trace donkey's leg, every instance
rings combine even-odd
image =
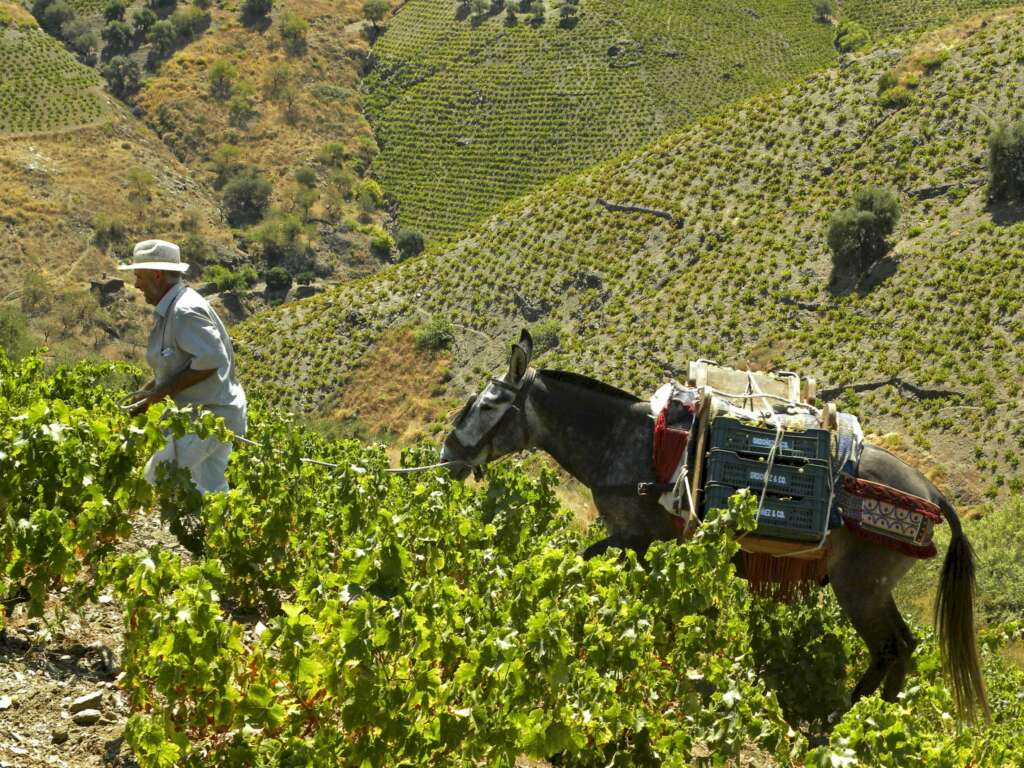
[[[900,632],[900,641],[897,657],[891,666],[885,678],[882,697],[887,701],[894,702],[902,690],[911,659],[918,641],[909,628],[891,597],[889,601],[890,619]]]
[[[867,645],[871,658],[868,668],[856,685],[851,697],[853,702],[876,691],[893,666],[901,656],[908,660],[912,648],[904,622],[897,612],[891,596],[892,589],[915,561],[896,551],[856,537],[845,529],[838,529],[832,533],[833,549],[829,559],[830,582],[840,604],[858,633]],[[893,675],[902,682],[906,662]]]

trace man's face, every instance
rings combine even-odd
[[[158,304],[170,286],[167,276],[164,272],[158,270],[136,269],[134,273],[135,279],[134,286],[142,292],[147,303],[154,306]]]

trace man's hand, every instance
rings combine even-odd
[[[157,388],[154,381],[132,394],[132,404],[128,411],[130,415],[134,416],[145,412],[153,404],[169,396],[171,397],[215,373],[217,369],[195,370],[186,367],[169,381]]]

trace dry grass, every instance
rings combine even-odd
[[[1024,11],[1020,7],[986,12],[936,30],[924,36],[904,58],[894,71],[896,78],[896,84],[906,87],[915,83],[950,52],[976,33],[990,24],[1006,21],[1017,17]]]
[[[338,404],[332,411],[332,417],[344,421],[355,421],[373,437],[386,439],[399,445],[407,445],[428,436],[430,425],[437,423],[449,410],[451,403],[435,397],[443,386],[450,363],[449,355],[426,356],[416,351],[412,331],[404,328],[384,337],[353,373]]]

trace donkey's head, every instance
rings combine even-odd
[[[451,469],[453,476],[460,480],[487,462],[528,447],[530,440],[526,416],[526,401],[536,372],[530,366],[533,344],[529,333],[524,328],[518,342],[513,345],[507,371],[499,378],[493,376],[483,391],[470,397],[455,419],[452,430],[445,439],[441,454],[442,461],[457,462]]]

